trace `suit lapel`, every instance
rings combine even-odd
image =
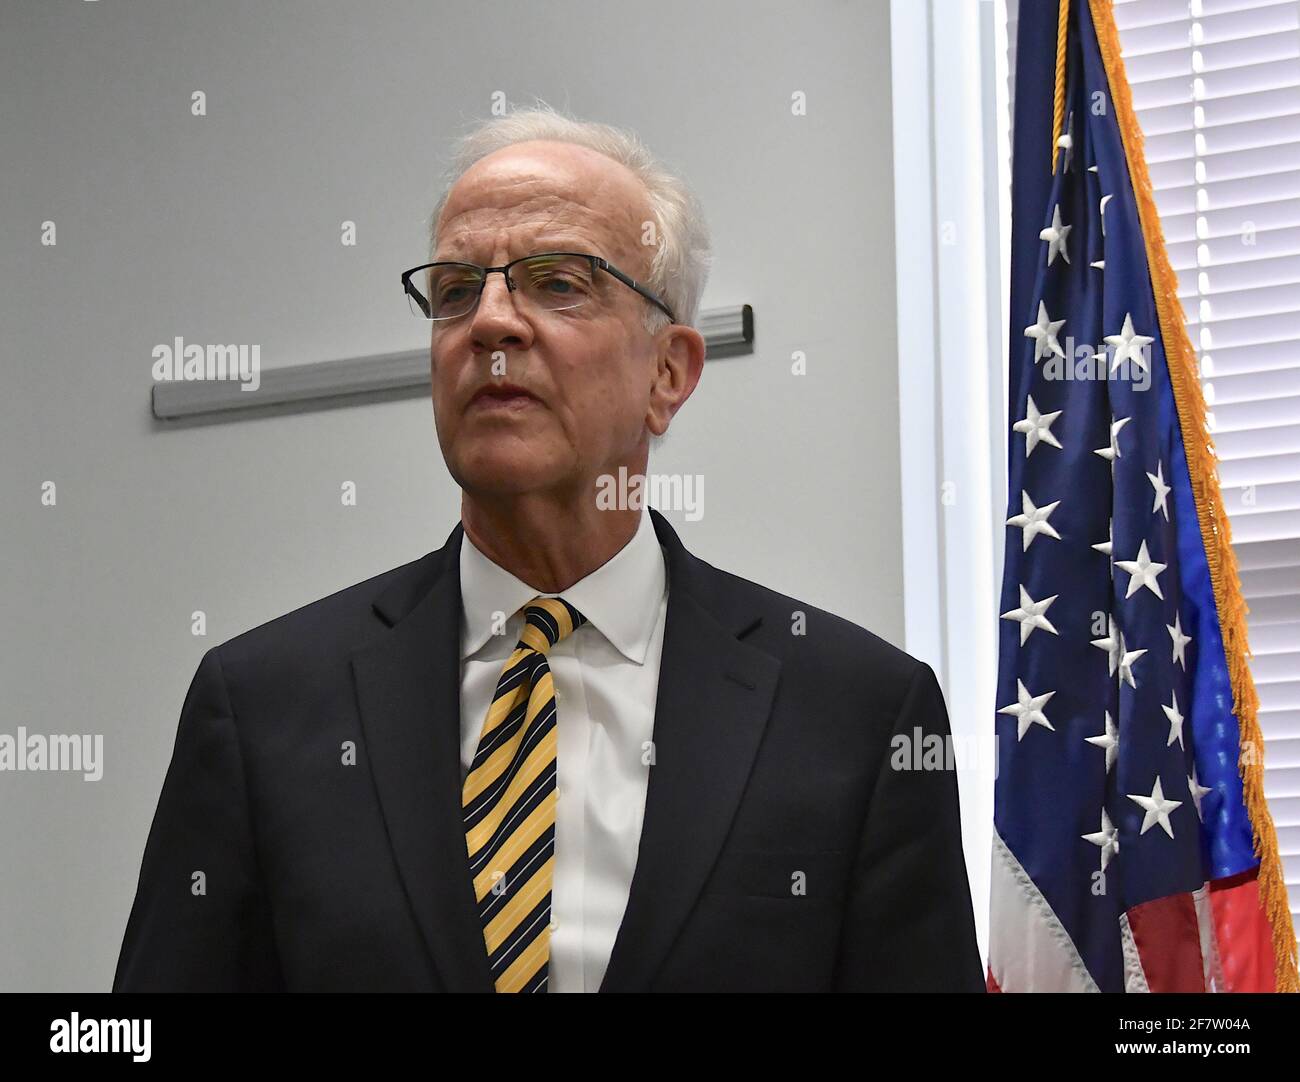
[[[460,620],[459,550],[463,527],[458,524],[444,548],[417,562],[413,575],[401,578],[376,600],[375,607],[394,627],[352,658],[368,755],[397,865],[426,943],[448,991],[494,991],[473,890],[462,823],[460,752]]]
[[[735,604],[724,575],[687,552],[665,518],[653,509],[650,514],[666,557],[669,592],[653,734],[654,749],[636,865],[628,902],[600,991],[633,991],[647,988],[684,923],[716,859],[736,811],[768,719],[781,663],[740,639],[760,622],[756,614]],[[395,859],[430,954],[448,991],[493,991],[462,830],[460,750],[460,546],[464,529],[458,523],[443,548],[416,562],[378,597],[373,605],[392,629],[351,657],[366,747]]]
[[[650,512],[668,561],[669,593],[653,733],[654,759],[650,770],[642,831],[629,899],[600,991],[645,991],[685,921],[715,861],[733,819],[767,722],[780,669],[779,660],[737,639],[759,623],[755,614],[729,606],[724,591],[724,576],[686,551],[664,517],[654,510]]]

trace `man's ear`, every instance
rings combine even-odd
[[[702,335],[695,329],[686,325],[672,324],[661,330],[657,336],[657,363],[650,387],[650,398],[646,418],[646,424],[651,433],[658,436],[666,432],[673,417],[693,392],[701,376],[706,353],[706,344]]]

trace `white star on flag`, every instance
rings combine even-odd
[[[1104,733],[1097,736],[1085,738],[1087,742],[1105,750],[1105,766],[1108,774],[1116,759],[1118,744],[1118,732],[1109,710],[1105,710]]]
[[[1014,423],[1013,430],[1026,434],[1026,458],[1030,455],[1040,441],[1059,448],[1062,446],[1050,430],[1050,425],[1064,412],[1060,410],[1045,414],[1039,412],[1031,394],[1028,398],[1025,418]]]
[[[1132,669],[1133,664],[1148,651],[1144,648],[1133,652],[1127,649],[1123,633],[1120,633],[1120,659],[1118,664],[1119,678],[1121,682],[1127,680],[1130,686],[1136,689],[1137,685]]]
[[[1017,683],[1018,702],[999,709],[999,713],[1014,715],[1018,720],[1018,730],[1017,741],[1021,740],[1033,723],[1042,725],[1052,731],[1056,731],[1043,712],[1043,707],[1054,695],[1056,691],[1049,691],[1036,696],[1031,695],[1018,678]]]
[[[1160,779],[1157,775],[1151,796],[1127,794],[1129,798],[1145,810],[1145,816],[1139,834],[1143,835],[1154,825],[1158,823],[1171,839],[1175,836],[1168,815],[1184,802],[1165,799]]]
[[[1034,601],[1022,583],[1020,587],[1020,608],[1002,614],[1001,619],[1011,619],[1020,621],[1020,644],[1024,644],[1034,629],[1041,628],[1055,634],[1059,634],[1044,614],[1047,608],[1056,600],[1057,594],[1039,601]]]
[[[1073,226],[1061,224],[1059,205],[1053,208],[1053,216],[1051,225],[1040,231],[1040,239],[1049,242],[1048,258],[1047,263],[1051,267],[1058,252],[1067,264],[1071,262],[1066,245],[1067,237]]]
[[[1028,550],[1033,539],[1040,533],[1059,540],[1061,535],[1048,523],[1048,518],[1061,501],[1056,501],[1042,507],[1037,507],[1026,491],[1022,491],[1022,513],[1009,518],[1006,524],[1023,529],[1023,551]]]
[[[1091,644],[1108,652],[1108,676],[1114,676],[1119,660],[1121,651],[1120,638],[1112,615],[1108,614],[1108,634],[1106,638],[1091,640]]]
[[[1100,847],[1100,869],[1104,872],[1112,856],[1118,852],[1119,848],[1118,833],[1103,806],[1101,829],[1096,833],[1081,835],[1082,839]]]
[[[1109,446],[1094,450],[1095,454],[1109,461],[1113,467],[1116,459],[1122,457],[1118,440],[1120,430],[1129,422],[1130,418],[1124,416],[1123,418],[1113,419],[1110,428],[1110,441]]]
[[[1143,540],[1135,560],[1116,561],[1116,566],[1130,574],[1130,578],[1126,598],[1131,596],[1144,586],[1148,587],[1155,595],[1163,600],[1163,596],[1156,577],[1167,568],[1167,564],[1152,562],[1148,553],[1147,542]]]
[[[1198,780],[1196,768],[1193,765],[1193,771],[1191,776],[1188,780],[1189,786],[1189,791],[1192,797],[1199,819],[1203,820],[1201,802],[1204,796],[1212,792],[1212,789],[1200,785]]]
[[[1174,626],[1166,625],[1173,641],[1173,649],[1171,662],[1177,662],[1186,672],[1185,647],[1192,641],[1192,637],[1185,635],[1182,630],[1180,614],[1176,613]]]
[[[1065,355],[1056,336],[1066,320],[1051,320],[1044,304],[1040,299],[1037,321],[1024,329],[1024,336],[1035,339],[1034,363],[1040,361],[1042,357],[1050,353],[1064,359]]]
[[[1108,520],[1108,537],[1107,541],[1093,544],[1091,547],[1095,550],[1113,558],[1112,552],[1113,548],[1113,520]]]
[[[1154,503],[1152,509],[1153,513],[1158,510],[1163,511],[1165,520],[1169,522],[1169,513],[1167,503],[1167,498],[1171,490],[1170,486],[1166,485],[1163,478],[1162,463],[1158,461],[1156,474],[1146,473],[1147,477],[1153,486],[1155,494]]]
[[[1171,690],[1171,705],[1162,705],[1162,709],[1165,713],[1170,723],[1170,731],[1166,746],[1171,746],[1176,740],[1185,751],[1183,742],[1182,727],[1185,719],[1179,711],[1175,693]]]
[[[1120,335],[1105,335],[1106,344],[1116,347],[1111,363],[1112,374],[1125,360],[1131,360],[1143,371],[1148,371],[1148,366],[1143,351],[1144,347],[1154,341],[1153,337],[1135,334],[1131,313],[1126,315]]]

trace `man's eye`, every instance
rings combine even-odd
[[[536,283],[541,289],[560,295],[567,295],[584,291],[586,283],[575,277],[559,275],[541,276]]]

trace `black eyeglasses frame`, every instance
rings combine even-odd
[[[436,261],[412,268],[402,273],[401,278],[404,293],[415,302],[428,320],[435,322],[446,322],[464,317],[474,313],[490,273],[499,272],[503,274],[509,291],[514,292],[517,287],[509,271],[517,264],[543,256],[568,256],[584,258],[591,262],[593,279],[596,269],[603,270],[633,290],[665,312],[674,324],[678,321],[669,306],[653,293],[601,257],[583,252],[558,251],[554,252],[540,252],[521,257],[501,266],[489,267],[458,261]],[[426,300],[410,280],[414,274],[439,265],[467,267],[482,273],[474,303],[466,312],[451,317],[434,317],[430,315]]]

